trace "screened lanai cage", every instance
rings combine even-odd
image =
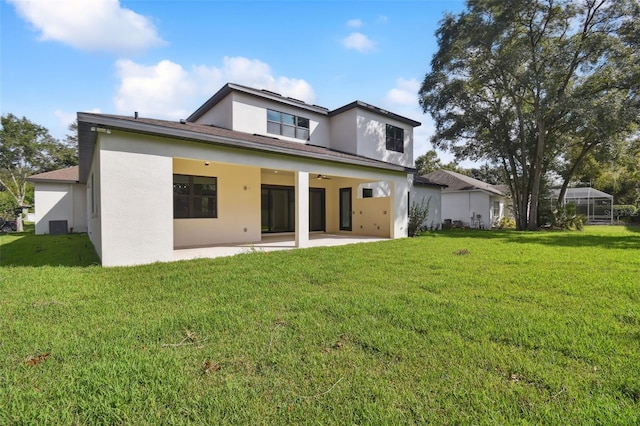
[[[568,188],[565,195],[564,204],[572,203],[576,205],[576,213],[585,216],[588,224],[609,224],[613,223],[613,196],[604,192],[595,189],[590,187],[581,187],[579,188]],[[560,189],[553,190],[556,198],[559,195]]]

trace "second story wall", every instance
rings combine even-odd
[[[236,131],[273,137],[293,142],[306,143],[325,147],[329,147],[330,130],[329,117],[303,108],[298,108],[282,103],[275,102],[268,99],[263,99],[235,91],[227,96],[196,121],[200,124],[210,124]],[[284,121],[293,116],[308,128],[308,135],[306,131],[306,127],[290,128],[286,130],[299,131],[295,136],[288,136],[282,129],[285,125],[279,127],[273,120],[270,127],[267,121],[279,113],[285,115]],[[277,114],[267,115],[269,109]]]
[[[408,167],[413,167],[413,126],[362,108],[353,108],[331,117],[331,148],[337,150]],[[387,125],[392,125],[391,131],[396,137],[396,144],[387,149]]]
[[[232,95],[226,97],[214,106],[197,120],[194,122],[201,124],[213,125],[219,127],[227,129],[232,129],[232,114],[233,108]]]
[[[331,117],[331,144],[330,148],[339,151],[357,155],[357,137],[358,133],[357,128],[357,113],[355,109],[352,109]]]
[[[357,107],[357,155],[373,158],[387,162],[400,165],[407,167],[413,167],[413,127],[400,121],[389,118],[383,117],[377,114]],[[394,146],[388,147],[387,142],[387,133],[392,131],[399,142]],[[392,130],[388,128],[388,125],[392,126]]]

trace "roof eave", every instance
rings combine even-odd
[[[99,125],[106,126],[112,129],[172,138],[201,143],[206,143],[236,148],[316,159],[353,165],[392,171],[400,171],[409,173],[416,172],[413,168],[387,163],[375,162],[364,159],[360,160],[337,157],[321,153],[310,153],[289,148],[271,146],[245,140],[213,135],[209,135],[189,130],[183,130],[141,122],[136,122],[86,113],[78,113],[80,168],[80,182],[85,183],[89,173],[89,169],[97,136],[97,132],[91,130],[92,127]]]
[[[217,104],[233,92],[237,92],[287,105],[324,115],[328,115],[328,109],[318,106],[308,104],[304,102],[295,100],[264,90],[257,89],[232,83],[227,83],[185,120],[188,122],[195,122]]]
[[[334,110],[330,111],[328,115],[331,117],[332,116],[338,115],[346,111],[356,108],[360,108],[381,115],[387,116],[393,119],[415,127],[421,126],[422,123],[375,106],[366,103],[361,101],[355,101]]]

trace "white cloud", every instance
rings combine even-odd
[[[342,40],[343,46],[349,49],[354,49],[362,53],[370,52],[374,50],[374,43],[365,35],[361,33],[357,32],[352,32],[351,34]]]
[[[399,78],[396,82],[396,87],[390,90],[385,97],[385,101],[392,104],[408,105],[415,106],[418,104],[418,92],[420,88],[420,84],[416,78],[408,79]]]
[[[189,69],[165,59],[154,65],[142,65],[127,59],[116,61],[117,76],[121,81],[114,100],[117,113],[131,115],[137,110],[142,116],[161,118],[174,119],[185,118],[226,83],[232,82],[260,89],[265,89],[311,103],[315,101],[314,89],[304,80],[281,76],[275,78],[269,65],[258,60],[241,57],[225,57],[221,67],[201,65],[193,66]]]
[[[347,21],[347,26],[353,28],[359,28],[363,26],[363,22],[359,19],[351,19]]]
[[[69,127],[72,123],[74,123],[77,118],[77,113],[73,112],[70,113],[62,111],[61,109],[54,110],[54,114],[59,120],[59,124],[65,128],[65,129]],[[101,113],[101,111],[98,107],[85,112],[97,113]]]
[[[13,4],[19,16],[31,24],[40,34],[40,39],[62,42],[78,49],[94,51],[102,50],[120,52],[128,52],[137,51],[164,44],[152,22],[147,18],[121,6],[118,0],[8,0],[8,2]]]
[[[54,114],[59,120],[60,125],[65,127],[65,128],[72,124],[74,122],[76,118],[76,114],[74,113],[66,113],[59,109],[57,109],[54,113]]]

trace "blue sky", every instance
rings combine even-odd
[[[417,92],[437,46],[434,34],[445,12],[461,12],[464,1],[423,0],[419,1],[278,1],[77,0],[0,0],[0,107],[2,114],[12,113],[47,127],[55,138],[63,138],[77,111],[132,115],[135,110],[142,116],[170,119],[185,118],[228,81],[270,90],[333,109],[358,99],[417,120],[424,124],[414,132],[416,157],[432,147],[428,141],[432,131],[432,120],[421,112],[417,100]],[[444,154],[440,157],[449,162],[452,156]]]

